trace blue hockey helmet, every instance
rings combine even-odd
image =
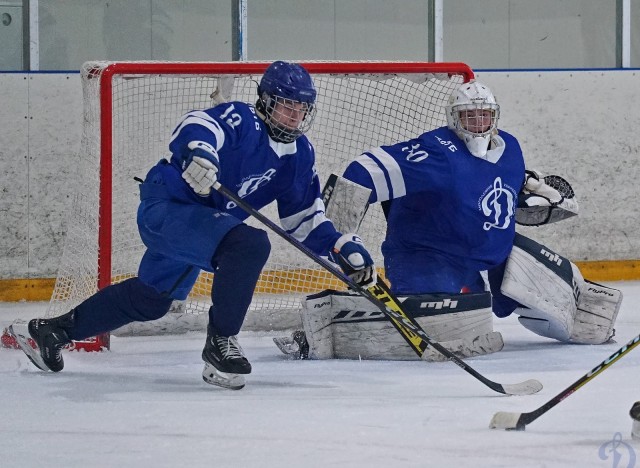
[[[301,65],[282,61],[276,61],[267,68],[262,78],[258,87],[258,93],[261,98],[265,93],[270,96],[279,96],[294,101],[307,103],[314,106],[316,97],[316,90],[314,84],[310,75]]]
[[[310,75],[301,65],[282,61],[276,61],[267,68],[258,86],[258,101],[256,107],[268,128],[271,136],[274,140],[287,143],[291,142],[310,129],[315,113],[316,90]]]

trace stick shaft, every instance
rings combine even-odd
[[[628,353],[634,348],[640,344],[640,334],[639,334],[618,350],[587,373],[550,400],[539,408],[529,413],[523,413],[519,419],[519,424],[528,424],[536,419],[554,407],[604,371]]]
[[[257,210],[252,207],[229,189],[216,182],[213,188],[236,204],[246,212],[258,220],[280,237],[303,253],[309,258],[324,268],[349,287],[363,296],[375,305],[388,317],[417,355],[421,358],[427,346],[431,346],[458,366],[495,391],[501,393],[509,393],[502,384],[491,381],[468,365],[454,354],[436,342],[432,341],[416,321],[402,310],[400,303],[388,289],[382,280],[378,279],[377,284],[366,290],[353,281],[332,263],[317,255],[303,244],[294,238]],[[517,384],[508,386],[514,388]]]

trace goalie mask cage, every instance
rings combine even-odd
[[[144,249],[137,230],[136,215],[139,198],[137,178],[144,178],[148,170],[162,158],[169,158],[168,143],[171,134],[181,116],[188,111],[211,107],[221,102],[235,100],[255,104],[257,84],[269,62],[184,63],[168,62],[87,62],[81,70],[84,100],[84,126],[80,151],[76,163],[78,170],[70,215],[67,219],[64,250],[47,316],[56,316],[67,312],[101,288],[135,275]],[[341,174],[349,162],[369,148],[405,140],[446,124],[444,106],[453,88],[474,77],[471,69],[463,63],[378,62],[301,62],[312,76],[318,92],[316,117],[308,136],[316,151],[316,166],[322,187],[331,173]],[[300,326],[300,301],[303,296],[328,288],[342,290],[342,284],[269,231],[272,248],[270,257],[257,286],[243,329],[264,330],[286,329]],[[202,272],[186,302],[175,302],[167,316],[156,323],[134,323],[120,331],[133,334],[206,330],[213,274]],[[370,208],[359,232],[378,265],[383,265],[380,249],[386,228],[381,210],[375,206]],[[74,345],[87,350],[109,348],[109,335]],[[277,212],[272,203],[261,211],[277,222]],[[247,223],[260,227],[252,218]]]

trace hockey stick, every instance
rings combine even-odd
[[[493,429],[518,430],[525,430],[526,425],[532,422],[555,406],[601,373],[634,348],[640,344],[640,335],[638,335],[586,374],[546,403],[534,411],[527,413],[498,412],[493,416],[489,427]]]
[[[502,384],[491,381],[476,371],[443,346],[431,340],[417,322],[402,310],[400,303],[388,289],[382,280],[378,279],[377,284],[367,289],[361,287],[330,262],[317,255],[243,200],[239,196],[217,182],[213,188],[244,210],[286,241],[348,286],[366,298],[375,305],[387,316],[392,319],[392,322],[421,359],[427,346],[431,346],[457,365],[496,392],[511,395],[526,395],[536,393],[542,389],[542,384],[536,380],[531,379],[517,384]]]

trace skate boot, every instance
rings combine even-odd
[[[29,322],[26,330],[19,328],[25,325],[13,324],[9,329],[15,336],[18,344],[20,348],[35,365],[42,370],[46,371],[59,372],[64,368],[64,362],[61,353],[62,349],[71,342],[66,330],[73,326],[74,319],[72,311],[62,316],[50,319],[34,319]],[[37,347],[34,349],[29,342],[29,335]]]
[[[244,354],[242,349],[238,343],[236,336],[227,336],[219,335],[209,327],[206,343],[202,353],[202,358],[205,362],[205,364],[202,376],[204,381],[210,384],[231,389],[238,390],[244,387],[245,381],[243,374],[247,374],[251,373],[251,366]]]
[[[291,337],[274,337],[273,340],[276,345],[284,354],[289,356],[294,359],[309,359],[309,344],[305,332],[301,330],[297,330],[292,333]]]

